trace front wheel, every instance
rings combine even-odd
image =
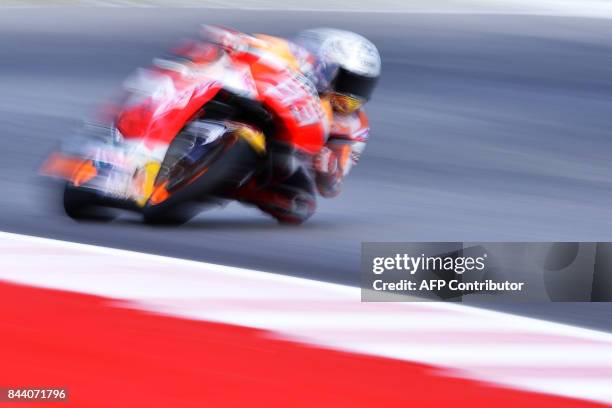
[[[184,156],[189,159],[187,165],[185,159],[176,160],[171,154],[167,154],[158,177],[153,195],[142,211],[144,222],[151,224],[164,224],[179,225],[185,223],[195,216],[200,210],[198,202],[214,201],[213,197],[220,195],[237,187],[250,177],[256,169],[259,156],[249,141],[234,134],[227,134],[219,145],[207,153],[205,157],[193,164],[193,159],[190,155]],[[164,198],[158,202],[157,197],[160,189]],[[178,138],[177,143],[185,143]]]

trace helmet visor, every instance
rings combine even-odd
[[[334,81],[332,87],[335,92],[352,95],[360,99],[369,100],[376,86],[378,78],[376,77],[370,77],[350,72],[343,68],[340,68]]]

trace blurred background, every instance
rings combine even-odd
[[[0,230],[10,231],[135,250],[358,285],[361,241],[612,241],[612,70],[612,27],[605,2],[542,2],[542,8],[523,8],[523,2],[498,2],[483,6],[475,2],[439,10],[424,2],[411,3],[414,9],[399,7],[397,2],[382,3],[379,12],[362,12],[340,1],[328,12],[301,10],[259,10],[269,3],[236,3],[237,8],[70,7],[94,2],[64,1],[57,7],[28,7],[42,3],[8,1],[0,14]],[[38,166],[59,140],[71,134],[98,103],[107,99],[136,67],[144,66],[183,37],[193,36],[201,23],[225,25],[243,31],[288,36],[303,28],[329,26],[356,31],[375,42],[383,58],[383,75],[368,111],[372,126],[371,141],[339,198],[320,201],[318,213],[301,228],[281,226],[256,210],[232,204],[222,209],[207,212],[181,228],[155,228],[142,225],[137,217],[128,215],[110,224],[78,224],[57,212],[58,196],[37,175]],[[513,312],[612,330],[612,307],[606,304],[492,305]],[[110,2],[105,3],[129,6],[161,2]],[[187,7],[197,2],[181,2]]]

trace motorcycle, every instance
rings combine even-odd
[[[141,213],[145,223],[165,223],[180,224],[186,222],[208,205],[220,204],[236,198],[236,193],[256,177],[261,177],[269,168],[270,135],[274,134],[275,141],[311,157],[323,148],[331,110],[299,71],[287,68],[296,62],[285,52],[268,53],[279,57],[253,60],[254,52],[264,47],[282,47],[282,42],[264,41],[237,32],[224,32],[224,40],[192,42],[175,55],[154,60],[153,67],[139,70],[125,82],[121,100],[107,111],[106,119],[87,123],[76,136],[66,142],[49,156],[41,168],[41,174],[63,181],[63,208],[69,217],[79,220],[87,219],[112,220],[119,209]]]

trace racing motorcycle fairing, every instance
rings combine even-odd
[[[124,90],[120,103],[115,106],[112,123],[95,127],[95,137],[83,138],[49,157],[40,170],[43,174],[66,180],[69,186],[90,191],[101,197],[132,203],[138,208],[162,207],[183,189],[193,190],[196,181],[209,171],[212,163],[232,149],[236,158],[245,158],[244,146],[257,155],[264,156],[268,144],[266,138],[272,136],[277,140],[306,155],[314,155],[323,147],[328,135],[332,113],[328,101],[320,99],[312,84],[298,70],[282,40],[264,36],[257,38],[247,36],[250,46],[231,51],[216,44],[209,44],[204,47],[205,57],[201,58],[190,51],[166,58],[156,59],[151,68],[139,70],[124,83]],[[242,169],[235,171],[215,172],[219,174],[240,174],[239,178],[250,173]]]

